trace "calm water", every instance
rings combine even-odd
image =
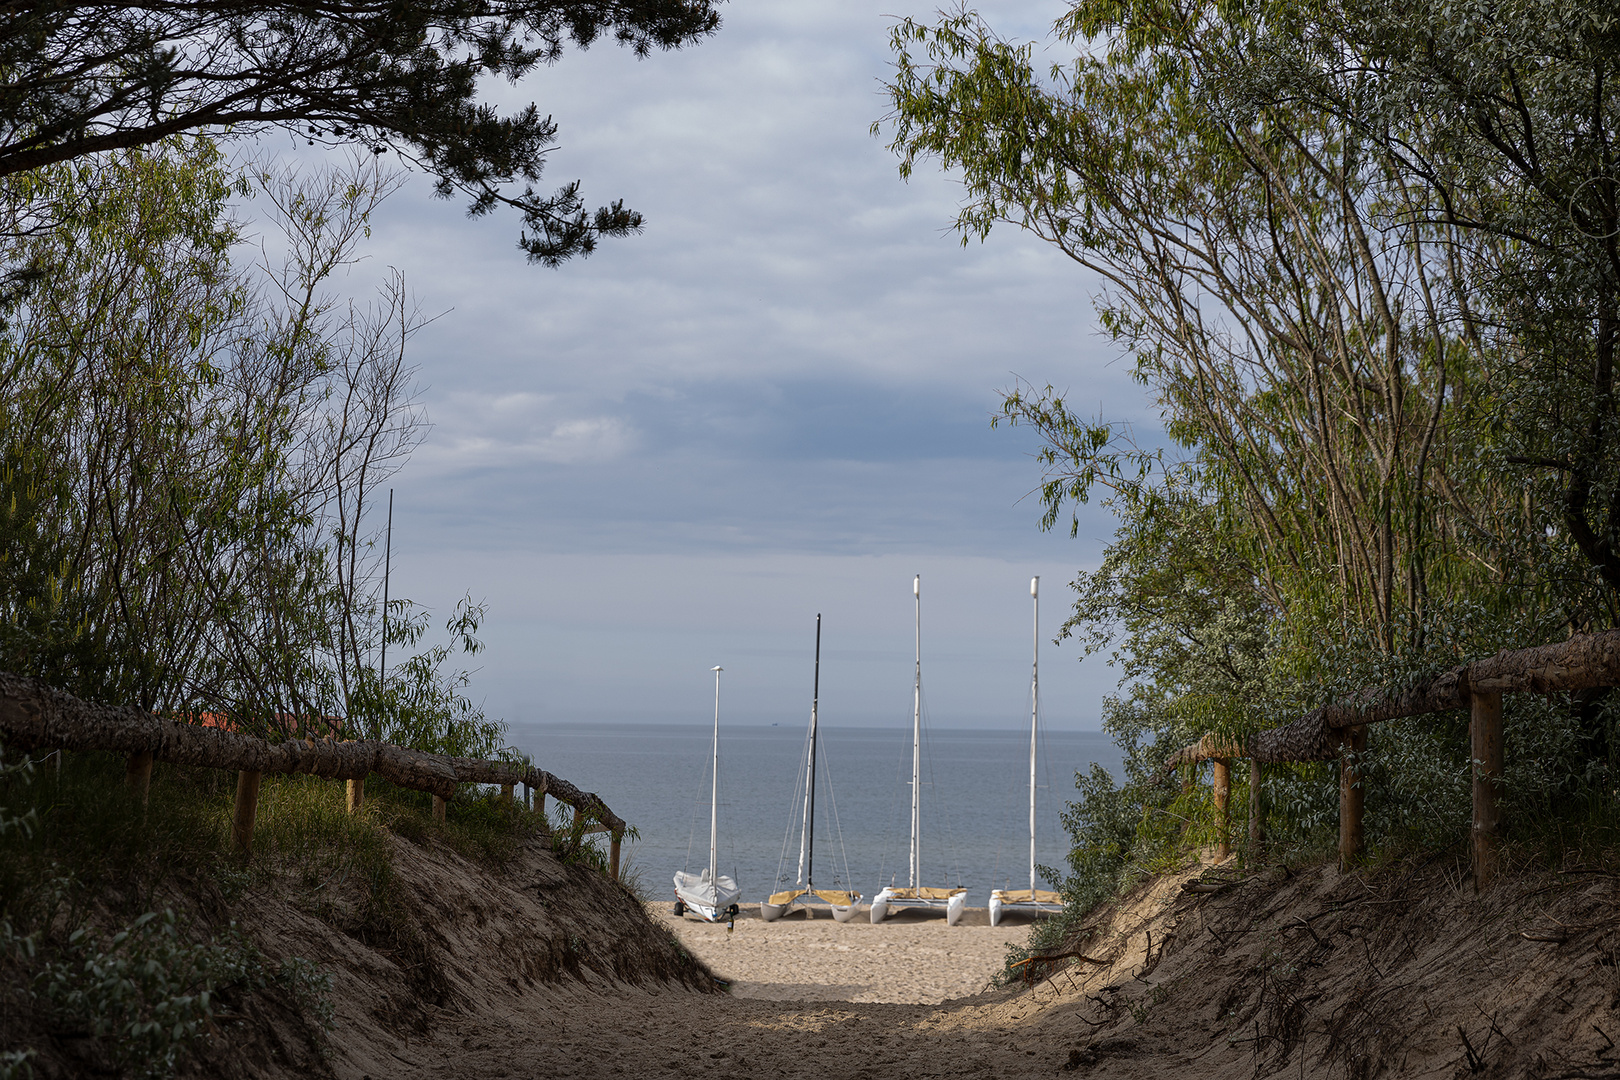
[[[600,795],[612,809],[642,832],[629,857],[651,892],[664,893],[674,871],[708,866],[710,727],[668,725],[511,725],[512,744],[530,753],[538,766]],[[969,905],[985,905],[991,888],[1028,886],[1028,733],[942,729],[925,733],[922,770],[922,884],[969,886]],[[852,729],[823,726],[816,798],[815,883],[825,888],[852,888],[869,897],[884,884],[907,881],[910,810],[911,729]],[[804,728],[721,725],[719,858],[722,872],[733,874],[751,903],[793,882],[797,871],[805,741]],[[1121,757],[1107,736],[1098,733],[1056,732],[1041,735],[1037,794],[1037,861],[1062,867],[1067,845],[1059,816],[1073,792],[1073,774],[1097,761],[1118,775]]]

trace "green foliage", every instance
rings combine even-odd
[[[317,1022],[330,1023],[329,978],[308,960],[292,960],[273,972],[234,925],[224,933],[197,940],[173,908],[143,911],[179,879],[196,879],[232,866],[225,848],[231,802],[224,784],[211,789],[176,769],[153,785],[150,805],[143,808],[124,795],[121,763],[103,755],[71,755],[58,769],[54,759],[42,777],[26,758],[4,762],[0,784],[13,808],[0,812],[0,957],[26,981],[7,998],[8,1010],[30,1010],[46,1028],[92,1038],[111,1067],[142,1076],[167,1076],[223,1015],[221,998],[274,985],[287,992]],[[346,854],[339,829],[310,829],[299,847],[288,842],[289,829],[275,812],[265,839],[285,857],[297,851],[307,858]],[[113,913],[138,912],[115,931],[103,933],[95,922],[113,897]],[[33,1050],[8,1048],[7,1066],[20,1076]]]
[[[481,707],[464,694],[473,673],[465,669],[444,667],[457,653],[470,658],[484,647],[477,636],[486,608],[465,597],[444,624],[448,642],[435,643],[410,655],[404,662],[390,669],[380,687],[368,671],[361,671],[360,692],[351,696],[354,717],[367,737],[420,750],[470,758],[518,761],[526,759],[506,746],[506,724],[487,718]],[[421,645],[430,616],[407,601],[392,601],[387,631],[389,645],[414,649]]]
[[[1620,413],[1616,412],[1614,348],[1620,337],[1620,182],[1610,152],[1620,115],[1610,75],[1619,58],[1613,10],[1598,4],[1461,7],[1447,0],[1399,8],[1329,0],[1223,4],[1077,0],[1055,24],[1052,44],[1073,58],[1038,71],[1035,44],[1004,41],[967,9],[896,25],[888,130],[904,176],[929,157],[961,175],[964,199],[956,224],[965,242],[1007,222],[1034,233],[1096,275],[1100,323],[1130,359],[1166,434],[1162,445],[1144,444],[1130,426],[1077,415],[1051,386],[1008,389],[997,423],[1032,427],[1041,436],[1046,528],[1099,493],[1120,524],[1099,568],[1076,578],[1077,606],[1062,632],[1120,665],[1123,682],[1103,721],[1128,750],[1125,785],[1083,776],[1067,820],[1077,842],[1065,887],[1078,911],[1212,836],[1210,807],[1149,782],[1170,753],[1205,734],[1237,738],[1358,692],[1400,689],[1461,661],[1620,621]],[[1369,840],[1382,852],[1455,844],[1465,835],[1468,761],[1458,720],[1448,716],[1379,726],[1364,755]],[[1570,805],[1601,805],[1616,751],[1606,687],[1574,700],[1509,702],[1510,821],[1543,820]],[[1320,763],[1268,769],[1269,829],[1278,857],[1305,857],[1332,845],[1337,769]]]
[[[284,960],[275,974],[275,982],[286,988],[302,1011],[316,1021],[323,1031],[330,1032],[335,1025],[335,1007],[331,998],[332,984],[331,975],[315,962],[295,956]]]
[[[204,1033],[213,1019],[218,991],[224,986],[245,986],[263,977],[259,959],[233,930],[221,941],[193,945],[180,939],[173,910],[162,913],[147,912],[106,940],[89,928],[73,930],[60,957],[46,964],[35,978],[35,994],[55,1022],[65,1028],[80,1027],[103,1044],[115,1066],[149,1077],[171,1075],[182,1053]]]
[[[330,977],[311,961],[292,957],[272,974],[255,948],[232,926],[227,932],[200,943],[185,940],[175,911],[146,912],[107,938],[88,927],[75,928],[57,948],[40,942],[38,934],[18,937],[9,921],[0,921],[0,950],[33,975],[28,997],[49,1026],[95,1040],[107,1062],[116,1070],[145,1077],[169,1077],[191,1049],[212,1032],[221,1014],[221,995],[280,985],[326,1029],[331,1025]],[[32,1050],[10,1053],[12,1068],[26,1061]]]
[[[446,640],[429,640],[430,614],[397,599],[384,618],[378,493],[417,443],[423,423],[404,349],[419,322],[396,275],[370,307],[325,292],[369,231],[370,214],[397,182],[371,164],[311,176],[254,163],[234,171],[210,141],[173,139],[153,147],[17,176],[0,183],[0,212],[17,219],[42,201],[60,206],[52,230],[14,233],[0,241],[0,259],[37,268],[34,285],[8,299],[0,342],[0,664],[82,696],[188,716],[215,713],[245,730],[277,738],[340,718],[347,731],[420,749],[477,757],[502,757],[506,732],[466,695],[471,672],[451,665],[452,656],[476,654],[484,608],[467,598],[446,619]],[[234,261],[242,234],[229,203],[252,196],[283,243],[282,263],[253,268]]]

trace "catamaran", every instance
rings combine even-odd
[[[920,753],[921,737],[920,618],[920,574],[914,580],[916,659],[915,665],[913,743],[911,793],[911,820],[908,887],[891,885],[881,889],[873,899],[870,909],[871,923],[880,923],[892,908],[909,907],[945,908],[947,926],[955,926],[965,909],[967,889],[963,887],[921,887],[920,840]]]
[[[766,923],[778,919],[796,904],[805,907],[806,917],[810,917],[816,901],[827,904],[837,922],[848,922],[855,912],[861,897],[857,892],[821,889],[814,886],[814,841],[816,774],[818,754],[819,669],[821,638],[821,616],[817,614],[812,704],[807,741],[808,748],[805,767],[805,795],[800,834],[801,839],[797,875],[794,887],[773,894],[760,905],[761,917]],[[783,857],[785,863],[787,845],[785,839]],[[791,823],[787,834],[791,838]]]
[[[695,875],[684,870],[674,873],[675,902],[674,913],[678,918],[688,911],[710,922],[735,917],[739,911],[737,902],[741,890],[731,877],[720,875],[717,869],[718,825],[718,758],[720,675],[723,667],[715,666],[715,715],[712,749],[711,798],[711,823],[708,868]]]
[[[1035,832],[1036,828],[1036,763],[1039,708],[1038,651],[1039,644],[1038,591],[1039,576],[1031,579],[1030,593],[1034,607],[1033,627],[1032,710],[1029,770],[1029,890],[992,890],[989,902],[989,919],[992,926],[998,925],[1003,913],[1009,908],[1032,913],[1063,911],[1062,897],[1055,891],[1037,889]]]

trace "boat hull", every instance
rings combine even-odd
[[[896,889],[891,887],[881,890],[873,899],[870,910],[872,924],[882,923],[894,909],[917,907],[945,910],[947,926],[956,926],[965,910],[967,894],[966,889],[955,890],[939,889]]]
[[[688,911],[710,922],[718,922],[735,915],[740,889],[732,878],[722,875],[713,881],[706,870],[699,874],[676,872],[674,876],[675,894],[678,903]]]
[[[1059,894],[1042,891],[1032,893],[1028,891],[1008,892],[993,889],[988,906],[990,926],[998,926],[1003,916],[1009,911],[1026,912],[1036,914],[1054,914],[1063,912],[1064,907]]]
[[[761,919],[766,922],[773,922],[785,915],[796,905],[804,909],[807,918],[812,918],[817,907],[826,906],[838,923],[848,923],[859,909],[860,894],[836,892],[819,895],[815,892],[805,891],[793,895],[782,894],[769,900],[763,901],[760,906]],[[845,905],[827,897],[845,897],[851,901]]]

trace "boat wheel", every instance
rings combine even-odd
[[[679,917],[684,915],[686,908],[683,902],[677,899],[674,904],[673,911],[674,916]]]

